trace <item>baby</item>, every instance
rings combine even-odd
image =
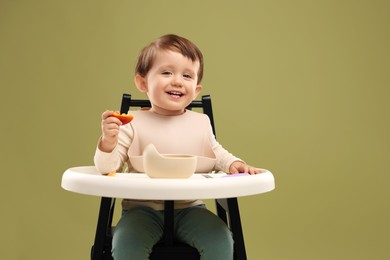
[[[220,170],[232,174],[243,172],[256,175],[261,171],[247,164],[224,149],[216,140],[213,134],[209,119],[206,115],[185,109],[199,94],[202,89],[201,82],[203,75],[203,55],[196,45],[187,39],[176,35],[165,35],[145,47],[141,52],[138,58],[135,74],[135,84],[138,90],[147,95],[152,107],[148,110],[132,111],[134,119],[130,124],[122,125],[120,120],[112,116],[115,111],[105,111],[102,115],[102,135],[99,140],[94,159],[96,167],[103,173],[111,172],[116,170],[120,171],[126,163],[128,172],[136,172],[131,162],[134,157],[141,156],[145,146],[151,143],[162,153],[178,153],[198,155],[215,159],[215,165],[208,170]],[[140,260],[148,259],[154,245],[162,239],[163,231],[163,201],[145,201],[124,199],[122,203],[123,213],[114,232],[113,239],[112,256],[117,260],[133,259]],[[199,200],[175,201],[175,239],[193,246],[199,251],[202,260],[226,260],[233,259],[233,240],[230,230],[222,220],[206,208],[203,202]]]

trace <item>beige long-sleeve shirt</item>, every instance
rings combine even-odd
[[[215,165],[206,171],[220,171],[229,172],[229,168],[232,162],[241,160],[230,153],[226,150],[217,142],[213,134],[209,119],[206,115],[188,110],[183,114],[175,116],[165,116],[154,113],[149,110],[131,111],[135,118],[131,123],[120,127],[118,139],[118,144],[112,152],[108,153],[100,151],[97,147],[94,158],[95,165],[101,173],[108,173],[115,170],[121,172],[125,165],[126,167],[125,172],[139,172],[131,162],[136,158],[142,156],[143,149],[149,144],[152,143],[160,153],[171,154],[190,154],[215,159]],[[157,210],[163,210],[163,201],[146,201],[123,199],[122,204],[124,209],[139,205],[151,207]],[[192,200],[190,201],[175,201],[175,208],[182,208],[197,205],[203,203],[201,200]],[[201,172],[205,172],[203,168]]]

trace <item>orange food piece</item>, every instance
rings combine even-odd
[[[124,125],[132,121],[134,117],[132,114],[124,114],[126,113],[121,114],[116,112],[114,112],[112,116],[118,118],[122,123],[122,125]]]
[[[110,177],[115,176],[116,172],[117,171],[114,171],[109,173],[108,172],[107,176],[112,176]]]

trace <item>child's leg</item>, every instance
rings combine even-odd
[[[233,244],[234,244],[231,232],[225,223],[217,216],[203,206],[203,205],[201,206],[191,207],[186,209],[178,210],[175,217],[176,233],[177,238],[182,241],[198,249],[202,260],[233,260]]]
[[[140,260],[146,260],[148,259],[154,245],[161,239],[163,231],[163,213],[147,207],[138,207],[127,210],[123,215],[117,225],[113,236],[112,253],[115,260],[127,260],[131,259]]]

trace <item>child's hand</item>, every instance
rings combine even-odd
[[[120,120],[117,118],[113,117],[114,111],[108,110],[104,112],[103,111],[102,118],[101,126],[102,130],[102,135],[101,140],[99,144],[99,149],[102,151],[107,152],[111,152],[115,147],[118,141],[118,139],[119,129],[122,124]]]
[[[246,164],[240,161],[234,161],[230,166],[229,171],[231,174],[242,173],[248,173],[252,175],[261,173],[261,171],[252,166]]]

